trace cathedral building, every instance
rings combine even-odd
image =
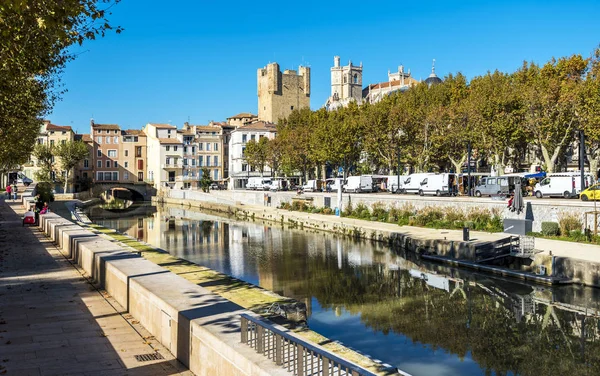
[[[340,66],[340,56],[334,56],[334,65],[331,69],[331,94],[324,106],[329,110],[333,110],[337,108],[347,106],[350,102],[354,101],[359,104],[361,104],[363,100],[362,95],[362,63],[358,66],[354,66],[350,60],[347,66]]]
[[[258,69],[257,75],[258,87],[258,120],[270,123],[277,123],[279,119],[285,119],[294,109],[310,108],[310,68],[306,67],[300,66],[298,70],[286,70],[282,73],[277,63],[270,63],[266,67]]]

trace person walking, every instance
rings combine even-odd
[[[13,199],[16,201],[17,200],[18,188],[15,180],[13,183],[12,191],[13,195]]]
[[[10,184],[9,183],[6,187],[6,197],[7,199],[11,199],[11,196],[12,188]]]

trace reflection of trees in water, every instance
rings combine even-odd
[[[362,322],[368,327],[386,334],[391,332],[400,333],[419,343],[432,345],[434,349],[440,348],[464,358],[470,351],[472,357],[488,374],[551,375],[600,375],[600,348],[598,340],[599,320],[595,318],[585,318],[585,346],[581,347],[581,320],[575,313],[557,310],[550,306],[540,304],[520,321],[516,320],[512,300],[501,301],[476,285],[455,286],[456,290],[452,293],[433,288],[421,280],[412,278],[406,271],[390,271],[380,266],[335,269],[319,262],[309,262],[309,290],[325,308],[342,307],[352,314],[360,314]]]
[[[214,221],[209,221],[205,220],[200,222],[200,227],[203,235],[206,237],[210,236],[211,233],[214,227]]]

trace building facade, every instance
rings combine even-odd
[[[40,126],[39,134],[37,140],[37,144],[41,144],[53,146],[57,146],[57,145],[72,141],[75,139],[75,134],[70,126],[61,126],[52,124],[50,120],[44,120]],[[29,161],[23,165],[23,169],[22,170],[23,174],[35,181],[35,173],[39,171],[40,169],[39,163],[35,157],[36,156],[31,155]],[[60,161],[53,158],[54,169],[51,174],[53,179],[57,179],[57,174],[61,174]]]
[[[157,189],[171,188],[172,189],[180,189],[184,187],[183,174],[183,139],[175,126],[168,124],[162,124],[148,123],[144,128],[144,132],[147,137],[147,163],[148,175],[147,182]]]
[[[263,137],[270,139],[276,138],[276,124],[260,121],[245,125],[232,130],[229,142],[229,189],[240,189],[245,188],[247,182],[250,177],[257,177],[262,175],[259,172],[249,167],[244,157],[245,148],[248,141],[253,140],[257,142]],[[271,176],[271,171],[267,165],[263,174],[265,176]]]
[[[93,146],[94,183],[112,183],[119,182],[122,175],[119,161],[122,155],[121,144],[121,130],[118,124],[97,124],[91,119],[90,130],[90,137],[92,138]]]
[[[258,116],[250,113],[240,113],[238,114],[227,118],[227,124],[231,126],[236,127],[241,126],[254,121],[258,120]]]
[[[395,92],[400,92],[408,90],[412,86],[417,85],[420,81],[415,80],[411,75],[410,69],[405,71],[404,66],[400,65],[397,72],[392,73],[388,70],[388,81],[369,85],[363,89],[362,93],[363,101],[371,103],[377,103],[387,96]]]
[[[121,145],[122,149],[122,154],[120,157],[120,182],[124,183],[139,184],[144,184],[147,177],[146,170],[147,149],[146,134],[139,130],[123,130],[121,133],[122,141]]]
[[[277,63],[270,63],[266,67],[258,69],[257,75],[258,89],[258,120],[270,123],[275,123],[280,119],[286,118],[294,109],[310,108],[310,68],[301,66],[299,67],[298,72],[294,70],[286,70],[282,73]]]

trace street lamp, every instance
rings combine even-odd
[[[398,165],[397,172],[397,182],[396,193],[399,193],[400,187],[400,177],[401,171],[400,173],[401,165],[400,159],[401,153],[400,147],[398,147],[397,154],[397,161]],[[392,193],[394,193],[393,190]]]

